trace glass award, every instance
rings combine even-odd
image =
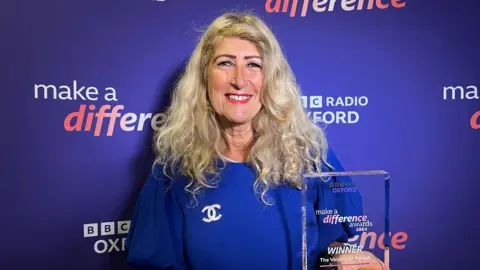
[[[382,170],[362,171],[324,172],[304,174],[302,189],[302,270],[349,269],[389,269],[390,259],[390,174]],[[312,199],[316,200],[314,209],[307,201]],[[342,235],[332,243],[331,238]],[[317,226],[313,227],[311,219],[315,220]]]

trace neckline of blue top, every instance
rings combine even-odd
[[[235,163],[244,163],[246,162],[235,161],[226,157],[223,155],[220,156],[228,162]]]

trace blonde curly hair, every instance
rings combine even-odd
[[[254,187],[264,203],[269,204],[267,193],[268,189],[282,184],[300,189],[303,173],[315,171],[320,162],[326,160],[327,142],[323,130],[310,120],[302,105],[300,90],[293,73],[276,38],[267,25],[258,17],[248,12],[229,12],[215,19],[205,30],[187,64],[184,72],[174,88],[172,102],[167,111],[167,118],[162,127],[154,135],[154,145],[156,156],[155,164],[163,165],[164,173],[168,176],[167,168],[171,168],[172,173],[187,176],[188,182],[185,189],[195,197],[202,188],[216,188],[219,182],[214,180],[222,168],[219,164],[219,159],[225,161],[222,154],[226,147],[218,120],[208,100],[207,87],[207,68],[211,61],[218,41],[226,37],[236,37],[255,43],[263,59],[264,84],[259,96],[262,107],[253,120],[254,139],[246,161],[255,168],[256,176]]]

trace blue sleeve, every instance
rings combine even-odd
[[[347,216],[362,215],[363,211],[361,194],[358,192],[342,192],[334,193],[331,186],[332,183],[341,182],[352,182],[351,178],[347,176],[342,176],[338,177],[333,177],[328,181],[322,181],[320,178],[317,182],[318,186],[317,190],[318,194],[317,209],[328,209],[337,210],[339,216]],[[347,242],[348,239],[356,235],[355,231],[349,227],[347,222],[340,224],[325,224],[320,216],[318,220],[319,227],[320,245],[321,247],[326,248],[331,243],[335,241]],[[321,171],[336,171],[338,172],[345,171],[343,167],[335,154],[332,150],[328,151],[327,161],[331,167],[328,167],[323,163]]]
[[[182,239],[183,223],[182,211],[175,199],[173,192],[173,188],[166,190],[166,181],[170,179],[165,177],[161,168],[156,166],[152,173],[148,177],[141,191],[135,207],[125,245],[127,250],[127,263],[133,266],[137,269],[182,270],[187,269],[183,256],[183,243]]]

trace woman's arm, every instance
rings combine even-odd
[[[352,183],[351,177],[347,176],[338,176],[336,177],[332,177],[331,182],[327,183],[324,188],[328,188],[328,192],[334,195],[334,200],[335,208],[340,216],[358,216],[363,215],[363,207],[361,193],[357,191],[358,192],[341,192],[333,193],[333,188],[329,185],[332,183]],[[345,172],[344,168],[334,152],[331,150],[329,150],[327,160],[328,163],[333,167],[332,170],[338,172]],[[349,227],[350,223],[348,222],[343,222],[342,225],[346,235],[345,242],[348,238],[352,238],[356,235],[356,231],[352,228]]]
[[[182,234],[183,228],[183,223],[182,210],[175,200],[173,187],[166,191],[166,184],[167,178],[163,174],[163,170],[159,167],[155,167],[154,171],[147,179],[141,191],[135,207],[129,231],[126,242],[127,256],[127,263],[139,269],[155,269],[182,270],[187,269],[184,259],[183,252],[183,238]]]

